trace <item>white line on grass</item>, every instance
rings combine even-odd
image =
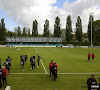
[[[7,86],[5,90],[11,90],[11,86]]]
[[[82,75],[95,74],[100,74],[99,72],[94,72],[90,73],[59,73],[57,74],[66,75]]]
[[[57,73],[60,75],[85,75],[96,74],[100,74],[100,72],[93,72],[91,73]],[[13,74],[28,74],[26,75],[34,74],[38,75],[45,74],[50,74],[48,73],[10,73]]]
[[[46,68],[45,67],[41,59],[40,60],[41,62],[45,72],[47,74]],[[34,47],[37,53],[38,53],[37,49]]]
[[[29,75],[32,74],[40,75],[43,74],[47,74],[45,73],[10,73],[13,74],[25,74],[23,75],[27,74]]]

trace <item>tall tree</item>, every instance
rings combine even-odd
[[[95,39],[95,32],[93,23],[94,19],[95,18],[91,15],[89,16],[88,29],[88,39],[90,43],[91,41],[91,17],[92,19],[92,41],[96,40]]]
[[[15,36],[17,36],[17,26],[16,28],[15,26],[14,31]]]
[[[95,42],[100,42],[100,20],[97,20],[93,22],[95,33]]]
[[[66,26],[66,35],[65,33],[66,37],[66,41],[71,41],[72,39],[72,22],[70,14],[68,17],[67,15]]]
[[[24,26],[22,35],[25,36],[27,35],[27,28],[25,27]]]
[[[75,35],[76,37],[77,42],[78,41],[82,41],[82,22],[80,16],[77,17],[76,30]]]
[[[21,29],[18,25],[17,31],[17,35],[20,36],[21,36]]]
[[[35,21],[33,21],[32,34],[32,36],[37,37],[38,35],[38,23],[36,19]]]
[[[1,19],[0,28],[0,41],[4,40],[4,36],[6,35],[6,30],[5,26],[4,19]]]
[[[45,37],[49,37],[49,20],[46,20],[44,26],[44,32],[43,36]]]
[[[57,16],[55,20],[54,29],[54,37],[61,37],[61,32],[60,28],[61,24],[60,23],[60,18]]]
[[[28,28],[28,36],[32,35],[30,33],[30,28]]]

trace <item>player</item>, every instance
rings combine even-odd
[[[9,73],[9,77],[10,75],[10,71],[11,63],[10,62],[6,60],[6,62],[2,65],[5,66]]]
[[[25,55],[25,61],[27,64],[27,55]]]
[[[92,75],[91,78],[87,79],[88,90],[91,90],[91,85],[97,85],[97,82],[94,75]]]
[[[30,69],[32,69],[31,61],[33,57],[34,56],[31,56],[30,61]]]
[[[20,67],[21,65],[22,57],[23,55],[21,53],[20,60]]]
[[[11,62],[11,59],[9,55],[8,58],[6,60],[9,62]]]
[[[11,63],[11,59],[9,55],[8,58],[5,60]],[[12,72],[11,64],[10,67],[10,68]]]
[[[50,77],[52,73],[53,76],[52,66],[53,68],[53,61],[52,59],[49,65],[50,73]]]
[[[1,67],[1,58],[0,60],[0,69]]]
[[[95,55],[92,51],[92,62],[94,62]]]
[[[41,58],[38,53],[38,59],[37,57],[38,64],[38,68],[39,66],[39,62]]]
[[[1,90],[2,85],[1,81],[3,72],[1,68],[1,58],[0,60],[0,90]]]
[[[34,66],[35,70],[36,70],[35,64],[35,60],[33,56],[30,58],[30,60],[32,68],[32,71]]]
[[[25,56],[23,55],[21,59],[22,71],[26,70],[24,68],[25,59]]]
[[[2,76],[3,76],[2,78],[3,82],[3,87],[4,85],[4,81],[5,83],[5,89],[7,85],[6,75],[7,77],[7,68],[6,70],[4,66],[2,66],[2,72],[3,70]]]
[[[54,75],[54,79],[53,82],[56,81],[57,77],[58,66],[57,66],[56,62],[54,62],[53,67],[52,67]]]
[[[35,55],[33,55],[33,59],[35,59]]]
[[[90,62],[90,59],[91,55],[89,51],[88,56],[88,62]]]

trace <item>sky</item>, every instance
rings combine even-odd
[[[90,12],[93,12],[94,14],[94,20],[100,19],[100,0],[0,0],[0,19],[4,18],[6,27],[9,30],[14,31],[14,28],[18,26],[22,27],[21,28],[21,30],[24,26],[28,28],[30,27],[32,30],[32,23],[35,18],[38,22],[38,30],[39,34],[42,34],[43,32],[44,24],[46,19],[50,20],[49,21],[49,26],[50,32],[52,32],[53,34],[54,28],[54,24],[56,16],[59,16],[60,18],[61,27],[62,29],[66,28],[66,20],[68,15],[71,15],[72,23],[73,32],[75,32],[75,25],[77,21],[77,17],[80,16],[82,20],[83,32],[87,32],[87,28],[89,17]]]

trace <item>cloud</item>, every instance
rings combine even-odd
[[[73,3],[68,3],[68,1],[65,2],[63,6],[63,10],[67,11],[65,12],[71,15],[72,17],[73,27],[75,30],[75,25],[77,18],[77,16],[80,16],[82,20],[82,23],[84,32],[88,31],[87,30],[87,28],[89,17],[90,12],[93,12],[94,14],[94,19],[97,20],[95,19],[100,19],[100,14],[99,16],[100,12],[100,7],[99,9],[100,5],[100,0],[78,0]]]
[[[50,24],[50,31],[53,32],[54,27],[55,17],[58,16],[60,17],[61,24],[61,28],[65,28],[66,26],[66,19],[68,15],[71,15],[72,19],[73,26],[73,30],[75,29],[75,25],[77,18],[77,16],[80,16],[82,20],[83,28],[83,29],[86,33],[88,23],[89,15],[90,12],[94,12],[94,19],[100,19],[100,0],[78,0],[72,3],[69,3],[68,0],[64,3],[63,8],[61,9],[56,6],[51,6],[57,2],[56,0],[8,0],[10,1],[6,0],[0,0],[0,8],[5,12],[7,17],[10,18],[12,18],[17,24],[21,24],[23,26],[29,26],[31,29],[32,25],[32,21],[36,19],[38,22],[38,29],[40,34],[43,33],[43,28],[44,28],[43,26],[45,22],[46,19],[48,19]]]
[[[2,10],[5,11],[7,17],[13,18],[13,19],[15,22],[24,26],[25,25],[30,25],[31,28],[32,22],[32,21],[36,19],[37,20],[39,25],[38,24],[39,28],[39,32],[42,33],[43,31],[43,25],[46,19],[50,19],[51,18],[47,16],[50,16],[50,11],[52,11],[53,7],[52,8],[52,4],[56,3],[56,0],[8,0],[10,1],[4,0],[0,0],[0,8],[4,9]]]

